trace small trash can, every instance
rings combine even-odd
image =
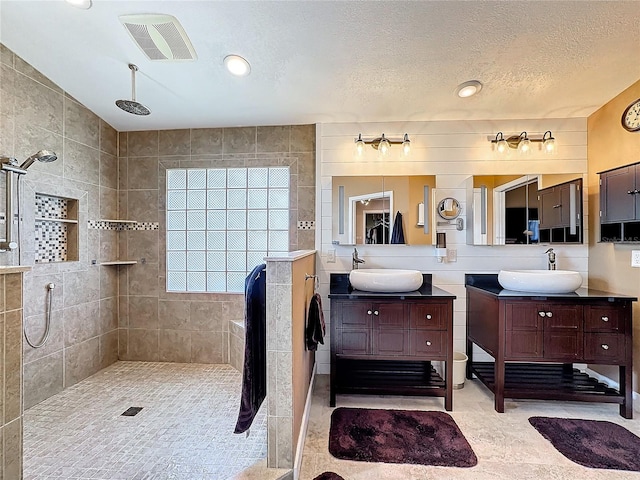
[[[466,376],[466,364],[468,360],[467,355],[461,352],[454,352],[453,357],[453,389],[459,389],[463,388]]]

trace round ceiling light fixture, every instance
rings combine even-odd
[[[232,75],[241,77],[249,74],[251,70],[250,65],[247,60],[242,57],[238,55],[229,55],[224,58],[224,64],[227,69]]]
[[[472,96],[476,94],[481,91],[483,84],[479,81],[475,80],[471,80],[460,84],[456,89],[456,93],[459,97],[464,98]]]
[[[66,0],[66,2],[75,7],[83,9],[87,9],[91,8],[92,4],[92,0]]]

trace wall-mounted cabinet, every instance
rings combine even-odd
[[[538,191],[539,220],[539,237],[541,243],[582,243],[582,230],[579,226],[582,215],[582,205],[580,193],[582,189],[582,180],[578,179],[551,187],[545,188]]]
[[[600,177],[600,242],[619,242],[640,243],[640,162],[599,173]]]

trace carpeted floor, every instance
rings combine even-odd
[[[471,467],[477,465],[477,458],[466,439],[451,416],[443,412],[429,411],[371,409],[347,408],[337,408],[332,412],[329,439],[329,451],[335,457],[341,459],[372,462],[418,464],[457,467]]]
[[[623,470],[630,471],[640,471],[640,438],[625,428],[612,422],[589,420],[547,417],[531,417],[528,422],[545,438],[550,441],[555,448],[566,457],[574,462],[587,467],[594,468]]]

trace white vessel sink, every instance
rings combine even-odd
[[[407,292],[416,290],[420,288],[423,282],[423,277],[421,272],[416,270],[390,269],[355,269],[350,272],[349,279],[351,284],[354,289],[373,292],[393,293],[398,292]]]
[[[510,290],[534,293],[568,293],[573,292],[579,288],[582,284],[582,277],[579,272],[563,270],[501,270],[498,275],[498,281],[503,288]]]

